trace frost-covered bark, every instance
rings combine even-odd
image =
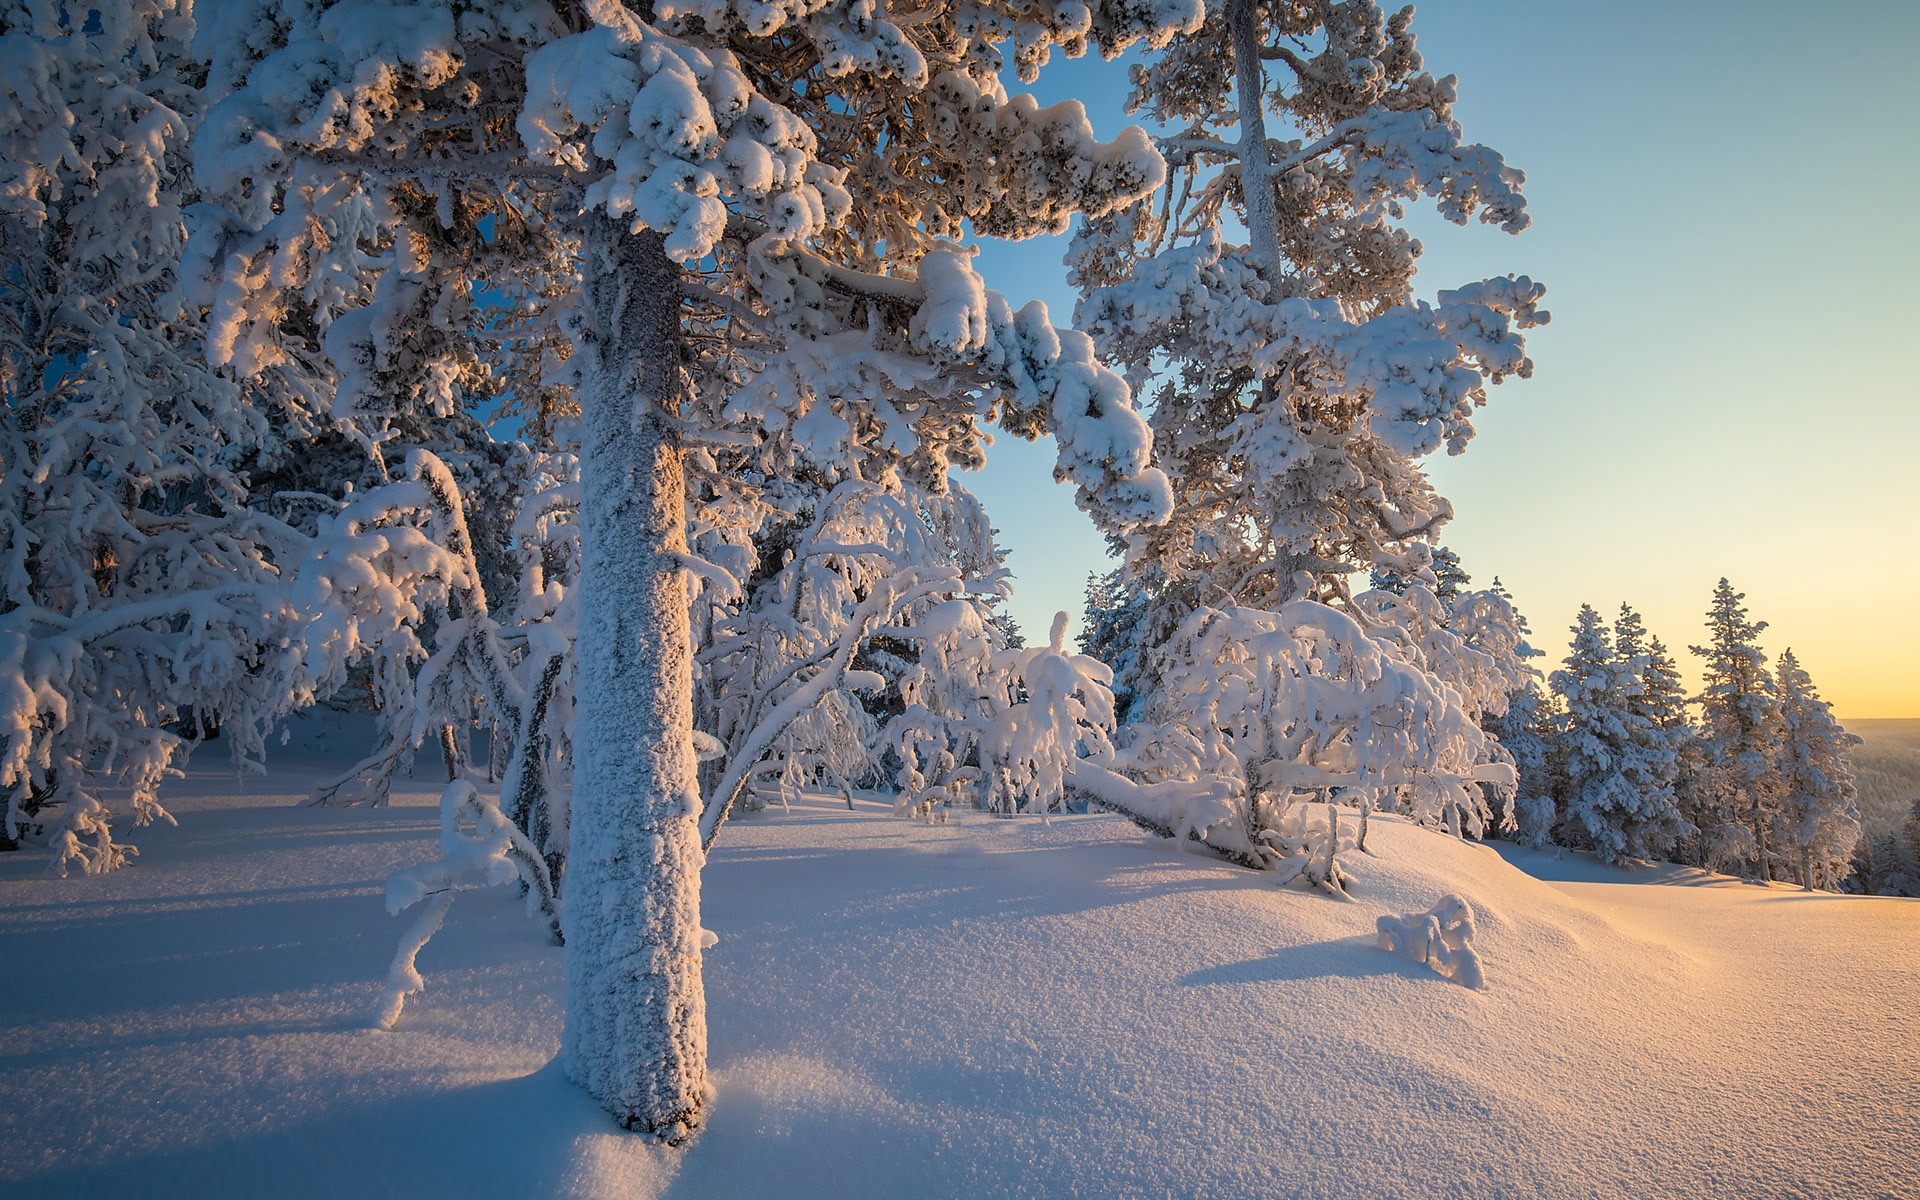
[[[577,649],[580,710],[568,875],[565,1059],[568,1073],[625,1125],[673,1143],[698,1127],[707,1102],[705,1014],[700,969],[698,790],[693,740],[682,452],[667,424],[687,389],[682,366],[678,275],[659,235],[631,236],[612,218],[592,213],[580,219],[586,272],[578,338],[583,439],[581,475],[581,613]]]

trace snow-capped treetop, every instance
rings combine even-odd
[[[966,222],[1001,237],[1060,230],[1075,212],[1102,213],[1133,202],[1162,182],[1161,156],[1136,130],[1102,144],[1076,103],[1043,108],[999,88],[997,41],[1082,48],[1089,32],[1107,53],[1195,25],[1194,4],[1062,9],[1041,23],[1023,22],[1027,6],[946,5],[899,24],[871,5],[630,8],[607,2],[564,14],[536,5],[239,2],[222,6],[199,40],[218,101],[195,148],[204,180],[229,206],[225,242],[277,247],[272,270],[223,269],[216,361],[285,309],[278,297],[333,276],[364,274],[368,250],[386,255],[374,301],[356,311],[319,311],[327,352],[345,373],[337,411],[370,412],[399,401],[446,408],[455,389],[485,374],[473,350],[445,333],[474,325],[470,281],[480,260],[502,258],[479,227],[521,213],[560,214],[578,202],[663,234],[671,257],[716,268],[687,298],[707,307],[745,368],[714,373],[730,381],[698,423],[741,424],[798,442],[817,462],[878,479],[904,461],[927,479],[979,459],[979,421],[995,418],[1023,437],[1053,432],[1060,445],[1059,470],[1098,518],[1118,528],[1159,519],[1169,506],[1163,478],[1147,462],[1148,435],[1123,382],[1096,364],[1086,339],[1054,330],[1038,305],[1018,310],[984,287],[965,252],[947,242]],[[392,225],[391,250],[340,214],[364,174],[380,181],[369,210]],[[812,40],[819,57],[796,60],[786,49],[794,28]],[[302,191],[308,173],[340,182]]]
[[[1412,286],[1419,245],[1401,225],[1407,203],[1429,198],[1449,221],[1482,220],[1514,233],[1527,225],[1520,175],[1489,148],[1468,143],[1452,115],[1456,81],[1427,74],[1412,41],[1410,9],[1391,16],[1375,3],[1268,8],[1233,0],[1135,68],[1133,105],[1177,131],[1158,140],[1170,168],[1161,197],[1086,223],[1069,258],[1083,297],[1075,319],[1139,389],[1153,387],[1156,459],[1174,483],[1177,517],[1134,538],[1129,570],[1168,609],[1150,620],[1156,642],[1170,636],[1185,611],[1207,604],[1279,605],[1300,596],[1345,597],[1348,573],[1374,567],[1413,577],[1453,510],[1431,487],[1418,460],[1443,448],[1457,454],[1468,444],[1489,384],[1531,373],[1523,331],[1546,321],[1541,286],[1522,276],[1486,280],[1417,300]]]

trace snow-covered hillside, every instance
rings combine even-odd
[[[464,896],[419,962],[430,987],[391,1034],[367,1026],[403,922],[382,910],[385,875],[431,856],[438,825],[428,779],[400,787],[389,810],[312,810],[291,803],[325,768],[321,759],[286,760],[265,783],[236,781],[207,753],[175,795],[180,828],[142,831],[137,867],[101,878],[49,879],[38,855],[0,858],[0,1021],[0,1193],[10,1196],[819,1196],[1596,1196],[1911,1197],[1920,1194],[1920,901],[1807,895],[1673,869],[1633,872],[1455,841],[1388,818],[1374,825],[1375,857],[1352,856],[1352,901],[1274,887],[1269,878],[1182,853],[1107,815],[1006,820],[970,815],[933,827],[829,803],[735,820],[716,848],[704,888],[709,1016],[718,1095],[709,1127],[682,1153],[622,1133],[549,1065],[560,1034],[560,959],[506,889]],[[1373,947],[1375,917],[1425,908],[1450,891],[1474,905],[1489,987],[1473,992]]]

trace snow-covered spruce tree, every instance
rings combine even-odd
[[[1622,658],[1597,611],[1583,604],[1573,627],[1574,636],[1563,668],[1552,673],[1551,683],[1566,705],[1565,738],[1566,822],[1606,863],[1659,858],[1669,850],[1685,828],[1671,789],[1676,755],[1671,737],[1638,708],[1644,657]]]
[[[1778,806],[1778,781],[1773,758],[1780,731],[1774,684],[1756,640],[1767,624],[1749,620],[1740,594],[1723,577],[1718,584],[1707,616],[1710,644],[1689,649],[1705,660],[1697,765],[1685,785],[1690,810],[1683,815],[1699,830],[1700,865],[1719,870],[1733,868],[1762,880],[1771,879],[1776,851],[1769,838]]]
[[[1144,710],[1144,697],[1132,690],[1128,682],[1140,677],[1139,661],[1143,649],[1138,631],[1145,616],[1144,594],[1130,589],[1123,567],[1117,566],[1107,571],[1088,575],[1082,624],[1075,642],[1081,652],[1106,664],[1114,671],[1116,719],[1122,726],[1137,718]]]
[[[1471,581],[1457,554],[1446,546],[1435,546],[1432,551],[1428,569],[1432,572],[1435,595],[1444,603],[1451,604]],[[1414,580],[1407,575],[1388,567],[1375,566],[1370,572],[1371,588],[1402,594]],[[1496,577],[1494,590],[1500,591]]]
[[[1456,81],[1427,74],[1409,28],[1411,8],[1392,16],[1371,2],[1276,6],[1231,0],[1136,69],[1132,106],[1178,132],[1159,141],[1171,168],[1160,198],[1086,223],[1069,258],[1083,296],[1075,321],[1152,401],[1157,457],[1176,490],[1175,517],[1132,542],[1126,569],[1154,606],[1143,632],[1149,647],[1167,647],[1189,612],[1203,606],[1277,608],[1296,598],[1344,599],[1351,572],[1373,568],[1417,574],[1452,509],[1430,486],[1420,460],[1437,450],[1463,451],[1488,384],[1531,372],[1522,331],[1545,320],[1542,287],[1523,277],[1487,280],[1420,302],[1412,291],[1419,245],[1400,225],[1406,203],[1432,196],[1441,215],[1461,224],[1474,216],[1515,233],[1527,225],[1520,175],[1487,147],[1466,143],[1451,114]],[[1155,692],[1155,678],[1178,665],[1147,654],[1137,691]],[[1227,239],[1244,227],[1247,245]]]
[[[1811,679],[1790,649],[1783,651],[1777,663],[1776,684],[1781,738],[1776,757],[1780,791],[1780,853],[1792,857],[1804,890],[1832,889],[1848,874],[1860,830],[1853,776],[1845,758],[1849,749],[1863,740],[1846,732],[1817,693]]]
[[[1864,832],[1857,842],[1851,865],[1852,871],[1842,885],[1845,891],[1854,894],[1910,897],[1920,895],[1920,800],[1915,800],[1913,814],[1902,829],[1884,830],[1877,834]]]
[[[1544,654],[1521,640],[1514,653],[1519,660],[1518,685],[1509,692],[1504,712],[1483,712],[1480,724],[1513,759],[1516,775],[1515,792],[1508,810],[1498,815],[1497,827],[1509,830],[1516,841],[1539,849],[1550,844],[1559,819],[1556,797],[1560,790],[1557,698],[1544,686],[1542,674],[1530,661]],[[1512,610],[1518,636],[1524,640],[1531,631],[1497,576],[1488,590]]]
[[[698,840],[687,579],[710,574],[686,543],[687,464],[698,447],[785,429],[817,466],[876,481],[903,467],[930,476],[979,458],[984,420],[1029,437],[1051,432],[1082,503],[1113,528],[1164,517],[1169,499],[1123,382],[1097,366],[1086,338],[1055,331],[1038,305],[1016,311],[982,286],[965,253],[941,240],[972,227],[1002,237],[1063,230],[1071,215],[1128,205],[1162,181],[1162,160],[1137,133],[1101,145],[1075,103],[1044,109],[1000,89],[998,42],[1013,38],[1022,68],[1036,69],[1050,45],[1110,53],[1196,25],[1198,7],[959,5],[916,9],[908,21],[866,3],[830,3],[808,10],[709,4],[481,4],[235,0],[201,41],[219,104],[200,147],[240,228],[265,229],[297,201],[283,181],[330,171],[342,192],[369,188],[399,229],[373,302],[327,330],[328,353],[351,366],[340,403],[440,403],[459,379],[480,215],[536,206],[561,227],[580,280],[565,371],[581,415],[579,635],[567,921],[567,1070],[624,1124],[675,1141],[699,1125],[706,1101],[704,1013],[699,969]],[[726,352],[716,342],[753,351],[738,375],[695,371]],[[239,290],[265,297],[302,283],[248,276]]]
[[[1624,603],[1614,625],[1615,652],[1622,660],[1639,664],[1635,668],[1639,688],[1629,699],[1631,710],[1646,719],[1653,728],[1662,732],[1675,758],[1675,764],[1666,779],[1666,787],[1677,785],[1679,753],[1694,733],[1687,712],[1687,697],[1676,661],[1657,636],[1649,634],[1640,615]]]
[[[270,412],[264,389],[243,389],[206,367],[196,309],[179,295],[185,207],[194,199],[184,152],[199,111],[195,66],[185,52],[194,28],[191,6],[174,0],[111,0],[95,4],[0,3],[0,487],[0,791],[7,793],[4,838],[45,823],[59,870],[105,871],[133,852],[115,839],[102,789],[128,787],[134,825],[168,818],[157,789],[202,731],[224,728],[238,751],[259,751],[259,718],[291,702],[287,672],[270,662],[291,629],[277,578],[302,541],[295,530],[252,509],[241,464],[299,418],[297,389],[281,389]]]
[[[1558,797],[1564,793],[1563,768],[1562,713],[1557,696],[1542,686],[1536,674],[1519,692],[1509,697],[1506,713],[1483,720],[1483,728],[1513,757],[1516,775],[1515,792],[1504,827],[1510,828],[1513,841],[1538,849],[1552,845],[1562,814]]]
[[[1909,815],[1901,828],[1863,837],[1856,852],[1853,890],[1872,895],[1920,896],[1920,797],[1912,802]]]

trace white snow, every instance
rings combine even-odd
[[[419,961],[430,987],[389,1034],[367,1026],[402,925],[382,908],[387,876],[438,856],[437,760],[396,783],[392,808],[341,810],[295,806],[363,740],[336,733],[322,758],[296,744],[262,781],[235,782],[214,746],[194,758],[171,806],[181,825],[145,831],[139,865],[104,877],[53,879],[37,853],[0,857],[0,1022],[0,1192],[8,1196],[763,1196],[1896,1197],[1920,1194],[1919,901],[1810,895],[1674,868],[1612,870],[1588,857],[1472,845],[1386,817],[1346,865],[1352,900],[1294,889],[1145,836],[1109,815],[1000,820],[967,812],[937,826],[893,819],[878,800],[816,799],[730,822],[709,861],[702,910],[715,1100],[708,1127],[682,1152],[624,1133],[550,1065],[559,1043],[561,956],[509,888],[465,893]],[[1472,991],[1373,944],[1378,917],[1427,909],[1448,893],[1471,905],[1488,986]]]

